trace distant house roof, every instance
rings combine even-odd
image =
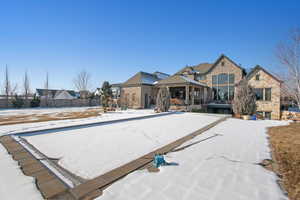
[[[281,83],[283,82],[283,81],[279,79],[279,78],[274,75],[270,73],[262,67],[258,65],[250,71],[246,76],[246,79],[249,80],[259,71],[261,70],[265,72],[265,73],[269,75],[277,81]]]
[[[174,75],[167,78],[168,79],[161,80],[155,83],[156,85],[160,85],[177,84],[189,84],[202,86],[207,87],[207,85],[191,79],[183,75]]]
[[[168,77],[168,75],[160,72],[156,72],[152,74],[151,73],[143,72],[139,72],[132,77],[122,84],[123,86],[138,85],[144,84],[147,85],[152,85],[157,81],[161,80],[166,77]]]
[[[72,97],[76,97],[78,96],[74,90],[64,90],[50,89],[46,90],[48,89],[36,89],[36,91],[39,96],[43,96],[47,95],[47,91],[48,93],[48,95],[52,98],[54,98],[56,94],[62,92],[60,91],[65,91],[69,93]]]

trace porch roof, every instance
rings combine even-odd
[[[205,87],[209,87],[206,84],[202,83],[199,82],[191,79],[185,76],[181,75],[174,75],[172,76],[171,76],[166,79],[161,80],[154,83],[154,84],[159,86],[164,85],[195,85]]]

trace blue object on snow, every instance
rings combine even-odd
[[[155,155],[154,158],[154,163],[153,163],[156,168],[157,168],[163,165],[166,165],[166,162],[163,155]]]
[[[256,115],[252,115],[251,118],[251,120],[256,120],[256,118],[257,120]]]

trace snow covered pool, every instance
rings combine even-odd
[[[100,175],[135,159],[156,149],[176,140],[177,139],[195,131],[219,119],[224,116],[199,114],[195,113],[176,113],[174,114],[146,119],[123,122],[93,127],[70,130],[62,131],[55,133],[23,137],[30,143],[40,150],[41,152],[50,157],[60,158],[59,164],[70,171],[84,178],[90,179]]]

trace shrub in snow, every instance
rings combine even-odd
[[[103,84],[100,92],[102,105],[104,110],[105,113],[107,109],[107,108],[109,105],[109,103],[112,97],[112,93],[111,86],[108,81],[104,81],[104,83]]]
[[[12,101],[13,106],[16,108],[21,108],[24,104],[24,100],[17,95],[15,95],[14,99]]]
[[[38,98],[35,94],[32,100],[31,99],[30,106],[33,107],[39,107],[40,105],[40,101],[39,96]]]
[[[156,108],[158,112],[167,112],[169,110],[170,104],[170,94],[167,88],[165,87],[163,87],[159,89],[156,101]]]
[[[251,115],[255,113],[256,111],[256,96],[253,89],[248,83],[246,80],[242,80],[236,88],[235,93],[233,104],[233,111],[235,114],[244,115]]]

